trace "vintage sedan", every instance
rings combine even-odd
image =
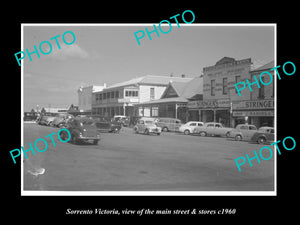
[[[237,141],[245,140],[247,141],[251,140],[252,136],[257,132],[257,129],[255,125],[244,124],[240,124],[236,126],[236,128],[231,131],[229,136],[230,138],[234,138]]]
[[[260,127],[256,133],[254,133],[251,139],[251,141],[259,144],[264,144],[268,142],[268,143],[273,142],[275,141],[274,130],[274,128],[272,127]]]
[[[66,127],[69,130],[71,134],[71,142],[77,144],[81,142],[79,141],[91,141],[94,143],[93,144],[97,145],[99,140],[100,140],[100,134],[95,125],[95,121],[93,119],[87,118],[80,118],[74,117],[76,118],[72,118],[67,122]],[[60,135],[62,139],[66,137],[66,134],[63,132],[61,132]]]
[[[202,126],[196,127],[193,131],[194,134],[198,134],[201,136],[205,136],[209,135],[216,136],[224,136],[229,137],[229,134],[232,129],[233,128],[222,127],[224,126],[220,123],[214,122],[207,122]]]
[[[204,125],[204,123],[203,122],[195,121],[190,121],[184,124],[179,127],[179,132],[186,134],[184,135],[188,135],[192,133],[193,133],[194,129],[199,126],[200,127]]]
[[[134,126],[134,130],[136,133],[151,134],[155,134],[160,135],[162,130],[161,128],[156,125],[156,123],[157,119],[153,118],[142,118],[138,120],[136,125]]]

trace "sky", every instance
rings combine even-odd
[[[181,23],[178,29],[176,22],[169,33],[163,33],[159,32],[160,36],[155,33],[151,33],[152,41],[148,38],[147,33],[138,46],[134,33],[147,27],[149,31],[153,30],[153,24],[117,25],[76,25],[72,24],[60,26],[54,25],[23,25],[23,52],[26,48],[30,52],[34,52],[34,45],[38,48],[41,42],[46,41],[51,42],[52,50],[49,55],[43,55],[39,50],[40,58],[35,54],[31,54],[32,62],[26,54],[22,62],[23,78],[23,97],[24,111],[29,111],[37,106],[42,107],[67,107],[71,104],[78,105],[77,90],[80,86],[101,85],[105,83],[108,85],[147,75],[174,76],[180,76],[184,74],[188,77],[193,77],[201,75],[204,67],[213,65],[224,56],[240,59],[250,58],[256,67],[274,60],[274,26],[223,26],[194,24],[186,25]],[[66,31],[72,31],[76,38],[74,44],[68,45],[63,42],[62,37]],[[65,36],[65,41],[71,43],[74,37],[68,32]],[[48,43],[44,43],[41,49],[45,52],[49,51]],[[59,50],[54,39],[49,39],[58,35],[60,35],[57,39],[61,48]],[[170,28],[166,25],[161,28],[166,31]]]

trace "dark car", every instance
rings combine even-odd
[[[52,126],[57,127],[65,127],[67,123],[67,121],[71,118],[73,118],[73,116],[69,114],[62,114],[64,115],[60,115],[56,116],[52,123]]]
[[[256,133],[255,132],[251,139],[252,142],[255,142],[259,144],[263,144],[269,142],[274,142],[274,128],[272,127],[260,127]]]
[[[37,121],[38,124],[40,125],[44,125],[48,126],[52,124],[52,123],[55,118],[56,117],[50,116],[41,116]]]
[[[99,140],[100,140],[100,134],[97,128],[93,119],[87,118],[70,118],[66,125],[66,128],[70,131],[71,135],[71,139],[70,141],[76,144],[77,144],[81,141],[91,141],[94,143],[93,144],[97,145]],[[66,136],[62,131],[60,134],[62,139],[64,140],[64,136],[65,138]]]
[[[109,122],[111,121],[100,121],[98,122],[99,121],[95,122],[95,124],[99,132],[104,132],[115,133],[119,133],[120,129],[121,131],[122,126],[120,122],[115,121]]]
[[[130,118],[127,116],[120,115],[116,115],[113,117],[113,121],[119,122],[121,125],[126,127],[129,126],[130,122]]]

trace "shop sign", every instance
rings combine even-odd
[[[274,115],[274,111],[234,111],[233,113],[233,117],[246,117],[244,116],[253,117],[263,117],[261,116],[268,117],[273,117]]]
[[[257,100],[255,101],[248,101],[232,102],[232,106],[233,110],[235,110],[244,109],[242,110],[248,109],[252,110],[253,109],[274,109],[274,100]]]
[[[218,100],[207,100],[191,101],[187,103],[187,107],[190,109],[198,109],[207,108],[230,107],[230,100],[228,99],[220,99]]]

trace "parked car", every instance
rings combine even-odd
[[[40,125],[44,125],[48,126],[52,125],[53,121],[54,121],[55,117],[51,116],[41,116],[39,120],[36,122]]]
[[[182,125],[181,120],[173,118],[158,118],[157,123],[156,123],[158,127],[159,127],[163,130],[162,131],[166,132],[171,131],[178,131],[180,126]]]
[[[159,135],[161,134],[162,129],[156,125],[156,120],[158,119],[152,118],[142,118],[138,120],[137,123],[134,127],[134,131],[137,133],[151,134],[152,133]]]
[[[187,122],[187,123],[180,126],[179,128],[179,132],[186,134],[184,135],[188,135],[192,133],[193,133],[194,129],[199,126],[200,127],[204,125],[204,123],[203,122],[195,121],[191,121]]]
[[[66,124],[68,120],[69,119],[75,117],[69,114],[63,114],[61,115],[56,116],[52,123],[52,126],[57,127],[64,127]]]
[[[224,126],[220,123],[214,122],[207,122],[206,124],[205,122],[203,126],[196,127],[193,132],[194,134],[198,134],[201,136],[205,136],[209,135],[216,136],[224,136],[229,137],[229,134],[232,129],[233,128],[222,127]]]
[[[255,142],[259,144],[263,144],[269,142],[274,142],[275,140],[274,132],[275,132],[273,127],[260,127],[256,133],[255,132],[251,139],[252,142]]]
[[[113,122],[107,121],[96,121],[95,124],[99,132],[104,132],[115,133],[119,133],[122,127],[121,123],[120,122],[112,121]]]
[[[119,122],[120,122],[122,126],[129,126],[130,122],[130,118],[128,116],[120,115],[115,115],[113,118],[114,121]]]
[[[237,141],[246,140],[248,141],[251,140],[252,136],[257,132],[257,129],[255,125],[244,124],[240,124],[236,126],[236,128],[231,131],[229,136],[231,137],[229,138],[233,138]]]
[[[100,140],[100,134],[95,125],[95,121],[93,119],[76,117],[77,118],[72,118],[67,122],[66,127],[70,132],[71,134],[71,139],[70,141],[76,144],[77,144],[81,141],[91,141],[94,143],[93,144],[97,145],[99,140]],[[66,135],[63,133],[66,131],[64,131],[60,133],[62,140]]]

